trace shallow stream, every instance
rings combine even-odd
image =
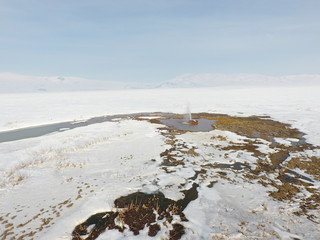
[[[161,123],[169,127],[172,127],[180,130],[204,132],[213,130],[212,124],[215,122],[214,120],[198,119],[198,125],[193,125],[184,123],[185,119],[170,118],[174,114],[170,113],[136,113],[134,114],[121,114],[117,115],[103,116],[91,118],[87,120],[81,121],[72,121],[57,123],[43,125],[24,128],[17,129],[13,130],[0,132],[0,143],[14,141],[31,138],[38,137],[57,132],[61,132],[80,127],[84,127],[89,125],[94,124],[113,121],[119,119],[130,118],[134,118],[138,119],[141,117],[140,121],[144,117],[158,117]]]

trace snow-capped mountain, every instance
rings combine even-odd
[[[203,87],[207,86],[203,84],[201,80],[189,75],[182,75],[182,76],[169,80],[155,86],[153,87],[156,88],[191,88],[199,87]]]
[[[0,93],[21,92],[55,92],[78,91],[103,90],[123,89],[127,88],[127,84],[122,82],[117,82],[103,81],[81,78],[77,77],[49,76],[33,76],[23,75],[11,73],[0,73]]]
[[[161,83],[162,84],[155,85],[155,88],[181,88],[204,87],[233,86],[297,86],[320,85],[320,75],[318,74],[301,75],[275,76],[271,76],[252,74],[185,74],[180,76]]]
[[[320,85],[320,74],[277,76],[271,76],[252,74],[185,74],[161,83],[148,83],[138,82],[134,83],[130,82],[117,82],[97,80],[69,76],[65,77],[61,76],[31,76],[12,73],[0,73],[0,93],[29,92],[56,92],[79,91],[107,90],[130,89],[143,89],[166,88],[192,88],[215,87],[234,86],[239,87],[279,86],[313,86]]]

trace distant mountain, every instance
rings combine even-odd
[[[255,87],[264,86],[311,86],[320,85],[320,74],[298,75],[282,76],[278,77],[252,74],[185,74],[158,84],[147,83],[139,83],[117,82],[105,81],[66,76],[30,76],[11,73],[0,73],[0,93],[29,92],[51,92],[74,91],[112,90],[123,89],[143,89],[166,88],[191,88],[214,87],[226,86],[247,87],[251,86]]]
[[[154,88],[183,88],[206,87],[233,86],[298,86],[309,86],[320,85],[320,74],[299,75],[279,76],[280,77],[262,75],[252,74],[191,74],[185,74],[178,77],[165,81],[160,84],[154,85]]]
[[[155,85],[154,88],[193,88],[202,87],[206,87],[206,85],[202,83],[203,82],[198,79],[188,75],[183,75],[183,76],[166,81],[158,85]]]
[[[127,88],[127,83],[94,80],[76,77],[52,76],[49,77],[45,76],[32,76],[22,75],[11,73],[0,73],[0,93],[27,92],[51,92],[74,91],[79,91],[102,90],[106,90],[123,89]]]

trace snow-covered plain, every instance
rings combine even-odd
[[[220,163],[229,163],[234,157],[250,164],[255,161],[252,155],[244,151],[234,154],[230,153],[228,159],[223,157],[224,152],[207,147],[209,143],[219,145],[242,142],[245,138],[234,133],[215,130],[205,133],[186,133],[178,136],[176,140],[176,158],[187,159],[184,166],[179,165],[172,168],[170,175],[159,166],[162,161],[160,154],[170,147],[165,134],[158,129],[161,125],[148,122],[126,119],[120,119],[115,121],[96,124],[30,139],[0,143],[0,234],[3,239],[18,238],[22,236],[26,239],[71,239],[71,232],[76,225],[84,221],[92,214],[114,209],[113,200],[121,196],[140,191],[150,193],[160,190],[168,198],[176,200],[184,196],[178,187],[183,184],[187,190],[191,185],[190,179],[208,159],[214,159]],[[133,90],[93,92],[59,93],[0,94],[0,127],[1,131],[58,122],[82,120],[96,116],[145,112],[163,112],[184,113],[189,101],[192,112],[222,113],[240,116],[267,115],[273,119],[290,124],[306,134],[306,141],[320,147],[320,87],[293,87],[291,88],[220,88]],[[234,180],[233,185],[227,179],[221,179],[212,187],[208,187],[215,174],[214,170],[207,169],[212,179],[202,179],[198,189],[199,197],[190,203],[184,211],[189,222],[184,223],[187,232],[182,238],[191,239],[316,239],[320,236],[319,225],[302,216],[292,214],[298,208],[295,203],[275,201],[266,194],[272,188],[247,182],[230,172],[227,177]],[[99,239],[148,239],[147,231],[142,231],[137,237],[127,230],[123,233],[113,230],[100,235]],[[167,239],[169,229],[162,229],[155,238]],[[199,155],[189,157],[184,153],[195,146]],[[261,141],[261,151],[272,151]],[[290,139],[277,139],[289,145]],[[314,187],[319,189],[320,183],[315,181]],[[312,153],[319,156],[320,151]],[[314,213],[319,215],[319,209]]]
[[[271,116],[273,119],[283,121],[291,124],[307,134],[307,138],[311,143],[320,144],[320,133],[316,130],[320,128],[320,95],[319,97],[320,87],[302,87],[252,88],[233,88],[229,87],[211,88],[185,89],[162,89],[140,90],[102,91],[62,93],[40,93],[18,94],[0,94],[0,130],[3,131],[13,129],[38,125],[48,123],[60,122],[68,120],[79,120],[97,116],[119,114],[146,112],[166,112],[185,113],[187,103],[190,103],[192,112],[224,113],[234,115],[244,116],[265,114]]]

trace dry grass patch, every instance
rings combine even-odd
[[[177,223],[173,223],[173,215],[179,216],[181,221],[188,221],[183,212],[184,209],[191,200],[193,195],[194,187],[185,192],[185,199],[175,201],[164,197],[163,193],[151,194],[147,194],[139,192],[118,198],[114,202],[116,207],[116,211],[103,212],[95,214],[90,217],[84,222],[75,227],[74,231],[72,232],[73,240],[96,239],[103,232],[107,230],[116,229],[122,232],[126,229],[128,229],[134,233],[134,235],[138,235],[145,227],[149,228],[148,235],[152,237],[156,236],[161,229],[159,223],[166,228],[172,225],[172,230],[169,231],[169,239],[176,240],[180,239],[185,232],[183,224]],[[87,229],[93,225],[90,231]]]
[[[256,138],[258,137],[270,141],[270,137],[289,138],[296,138],[300,139],[302,133],[296,129],[292,128],[289,124],[287,124],[272,120],[266,116],[236,117],[223,114],[218,114],[200,113],[197,114],[193,114],[193,118],[204,118],[210,120],[217,120],[214,124],[214,128],[221,130],[234,132],[240,135],[245,136],[250,138],[254,137]]]
[[[316,156],[309,157],[305,156],[301,156],[299,157],[295,157],[290,160],[291,161],[286,162],[284,166],[288,167],[290,169],[294,169],[298,168],[313,176],[315,180],[320,181],[320,157]]]

